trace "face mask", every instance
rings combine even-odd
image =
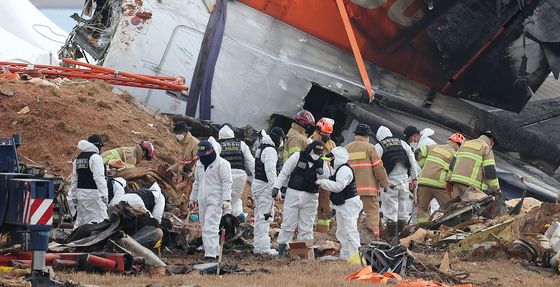
[[[330,135],[321,135],[321,139],[323,143],[327,143],[330,139]]]
[[[282,148],[284,146],[284,142],[282,141],[281,141],[278,147],[278,148]]]
[[[185,135],[183,134],[178,134],[177,133],[176,138],[178,141],[182,141],[185,137]]]
[[[320,155],[313,153],[310,155],[313,160],[315,161],[319,159],[320,157]]]
[[[211,154],[204,156],[200,157],[200,161],[204,166],[206,170],[210,164],[215,161],[216,157],[216,153],[214,152],[211,153]]]

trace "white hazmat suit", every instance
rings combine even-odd
[[[277,171],[276,167],[278,159],[278,153],[272,140],[269,135],[264,135],[261,144],[272,145],[261,150],[257,149],[257,158],[260,152],[260,160],[264,163],[264,168],[268,182],[257,179],[252,180],[252,193],[256,203],[254,214],[254,252],[258,254],[262,254],[264,253],[273,255],[277,252],[271,248],[271,239],[269,233],[270,225],[274,218],[274,200],[272,197],[272,189],[277,177]],[[265,220],[265,214],[270,214],[269,218]]]
[[[97,189],[88,189],[78,188],[78,175],[76,167],[76,159],[73,163],[73,173],[71,181],[71,187],[68,198],[70,204],[76,212],[76,219],[74,225],[74,229],[86,224],[99,223],[109,218],[107,213],[108,195],[107,183],[105,178],[103,160],[97,147],[91,143],[85,140],[80,140],[77,147],[83,152],[91,152],[95,153],[89,158],[89,168],[92,174]]]
[[[409,190],[409,183],[411,179],[416,179],[418,174],[417,165],[412,149],[407,143],[401,140],[401,144],[405,151],[410,162],[411,170],[411,174],[409,178],[407,167],[399,161],[388,175],[390,184],[393,187],[387,187],[381,194],[381,198],[382,202],[381,207],[381,211],[385,219],[395,222],[398,220],[408,221],[410,215],[408,206],[411,192]],[[392,137],[393,136],[390,130],[384,126],[380,126],[377,132],[376,137],[379,142],[388,137]],[[383,148],[379,143],[375,145],[376,150],[380,157],[383,157]]]
[[[230,213],[234,216],[238,217],[243,211],[242,201],[241,197],[245,187],[247,180],[247,175],[246,170],[236,169],[231,169],[233,184],[232,182],[231,204],[231,211],[226,209],[226,213]],[[243,154],[245,168],[251,172],[251,174],[254,174],[254,170],[255,160],[252,154],[250,149],[245,142],[241,141],[241,150]],[[219,134],[219,140],[232,139],[235,137],[234,132],[229,126],[225,125],[220,129]],[[221,145],[216,148],[217,155],[221,154],[222,150]]]
[[[336,237],[341,244],[340,259],[347,260],[351,255],[357,251],[360,246],[360,238],[357,225],[359,215],[363,207],[363,204],[356,192],[356,196],[345,200],[344,204],[332,206],[336,212],[336,220],[337,224]],[[354,179],[352,168],[346,165],[349,157],[348,151],[343,147],[336,147],[331,151],[334,156],[334,168],[333,175],[336,171],[336,177],[334,180],[330,179],[321,179],[317,181],[320,187],[332,193],[338,193],[344,190]]]
[[[292,239],[295,231],[298,230],[297,240],[313,240],[313,226],[316,219],[318,204],[318,193],[312,193],[305,191],[292,189],[288,187],[286,193],[283,212],[283,220],[281,226],[281,230],[278,237],[278,244],[285,244]],[[288,158],[283,167],[274,184],[274,188],[280,189],[282,186],[286,186],[291,175],[299,161],[301,152],[296,152]],[[323,161],[323,175],[318,175],[318,179],[330,177],[328,164]],[[315,164],[309,161],[307,166],[311,167]]]
[[[113,178],[113,183],[112,181],[113,187],[113,198],[109,201],[109,206],[113,206],[119,203],[121,198],[125,195],[125,191],[124,187],[128,184],[124,178],[120,177],[115,177],[117,178]]]
[[[223,202],[231,200],[232,186],[232,179],[231,170],[229,162],[222,158],[217,153],[216,159],[205,168],[203,164],[198,160],[195,175],[195,180],[190,197],[190,202],[198,202],[199,210],[199,218],[202,228],[202,233],[203,245],[205,252],[205,257],[216,258],[219,253],[219,226],[223,211]],[[214,141],[213,145],[215,150],[217,146]]]
[[[122,195],[119,199],[110,201],[112,203],[117,204],[124,201],[133,206],[140,207],[144,209],[155,219],[160,223],[161,223],[162,218],[165,207],[165,198],[162,192],[160,187],[156,181],[149,189],[153,195],[155,204],[153,210],[148,210],[145,205],[145,204],[140,196],[134,192],[130,192]]]

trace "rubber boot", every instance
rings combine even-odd
[[[392,241],[395,237],[397,234],[397,222],[393,222],[389,221],[388,223],[387,221],[387,239],[390,241]]]
[[[279,244],[278,255],[277,259],[278,258],[280,260],[284,259],[287,251],[287,244]]]
[[[403,231],[405,226],[406,226],[406,221],[404,220],[398,220],[397,225],[397,235],[398,235]]]

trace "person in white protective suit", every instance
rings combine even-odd
[[[272,195],[276,197],[281,187],[287,183],[281,229],[278,238],[279,247],[278,254],[279,259],[284,258],[287,248],[287,242],[292,239],[295,231],[298,230],[297,240],[313,240],[313,226],[315,222],[317,213],[319,190],[316,184],[317,179],[330,177],[329,166],[321,157],[324,150],[324,144],[318,141],[314,141],[303,151],[297,152],[291,155],[285,163],[273,186]]]
[[[200,159],[197,163],[195,175],[195,179],[190,197],[190,205],[191,209],[198,206],[199,210],[199,218],[202,229],[202,233],[203,247],[205,251],[205,258],[210,259],[215,259],[219,253],[219,226],[224,210],[228,210],[231,206],[232,178],[230,163],[226,160],[220,157],[215,150],[218,144],[213,145],[208,141],[201,141],[198,146],[198,150],[197,154]]]
[[[409,204],[408,201],[412,190],[416,189],[417,179],[417,164],[412,149],[407,143],[394,136],[386,126],[380,126],[376,135],[378,142],[375,146],[377,152],[381,158],[388,174],[390,186],[384,189],[381,195],[382,199],[381,211],[387,223],[387,233],[390,238],[395,237],[404,227],[408,221],[410,214],[407,209]]]
[[[277,149],[282,147],[283,143],[284,133],[281,128],[277,127],[271,130],[270,135],[263,135],[262,142],[256,151],[255,162],[255,170],[254,179],[252,183],[252,193],[256,202],[254,214],[254,253],[259,254],[266,254],[275,256],[279,253],[276,250],[271,248],[271,239],[269,233],[270,225],[274,218],[274,199],[272,195],[272,189],[277,177],[279,156]]]
[[[363,207],[363,204],[357,192],[355,179],[353,170],[348,163],[349,154],[345,147],[337,147],[332,150],[332,155],[335,160],[330,162],[334,169],[333,174],[329,179],[318,179],[316,183],[322,188],[330,192],[330,199],[336,214],[337,229],[336,234],[337,239],[341,244],[340,259],[347,260],[353,253],[357,252],[360,245],[360,238],[357,225],[359,215]]]
[[[100,155],[100,151],[103,146],[103,142],[101,136],[94,134],[89,137],[88,140],[80,140],[77,145],[81,152],[73,162],[73,172],[71,180],[71,187],[68,197],[71,214],[76,217],[74,224],[74,229],[86,224],[91,224],[100,223],[109,218],[107,213],[108,195],[107,182],[105,176],[105,170],[102,157]]]
[[[121,202],[125,202],[132,206],[144,209],[149,215],[157,221],[157,223],[151,223],[148,225],[142,226],[138,226],[138,231],[132,235],[132,238],[142,245],[149,248],[154,247],[155,243],[163,238],[163,231],[158,226],[161,222],[165,206],[165,198],[158,183],[155,181],[149,189],[142,189],[132,192],[125,193],[118,198],[116,197],[111,201],[112,206]]]
[[[241,222],[245,222],[245,213],[243,213],[243,207],[241,197],[247,181],[247,171],[254,175],[255,161],[250,149],[245,142],[235,138],[234,132],[228,124],[225,124],[219,131],[219,137],[218,141],[219,145],[216,150],[218,155],[229,162],[231,166],[233,183],[232,188],[231,211],[226,209],[226,213],[230,213],[234,216],[239,218]]]
[[[116,178],[107,177],[108,192],[109,198],[109,206],[113,206],[120,202],[120,200],[125,194],[125,188],[127,185],[127,183],[125,179],[121,177],[114,177]]]
[[[162,218],[165,207],[165,198],[158,183],[155,181],[149,189],[142,189],[135,191],[124,193],[118,199],[116,193],[110,205],[115,205],[121,202],[126,202],[131,205],[145,209],[150,215],[150,216],[158,221],[158,223],[161,223]],[[120,178],[115,178],[116,180]]]
[[[414,151],[424,146],[435,145],[437,144],[434,140],[430,138],[431,136],[435,134],[435,132],[433,129],[429,128],[424,128],[420,133],[420,138],[417,145],[417,148],[412,151]]]

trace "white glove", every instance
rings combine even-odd
[[[323,182],[323,179],[319,179],[314,183],[318,186],[321,186]]]
[[[223,201],[222,206],[223,209],[229,209],[231,206],[230,201]]]

